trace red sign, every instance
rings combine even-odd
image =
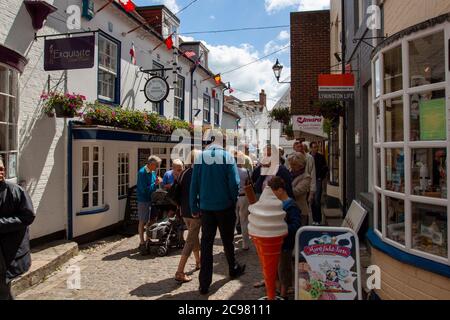
[[[323,75],[319,75],[319,87],[337,87],[335,88],[349,87],[354,88],[355,83],[355,79],[354,74],[321,74]]]
[[[135,5],[131,0],[119,0],[119,2],[123,8],[124,8],[126,12],[129,12],[134,11],[136,6]]]

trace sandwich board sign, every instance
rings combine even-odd
[[[360,266],[359,243],[357,234],[351,228],[329,227],[304,227],[297,232],[295,250],[295,300],[362,300],[361,275]]]

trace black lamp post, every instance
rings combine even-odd
[[[291,82],[280,81],[281,74],[284,67],[280,63],[278,59],[277,58],[275,65],[272,67],[273,71],[278,83],[289,83]]]

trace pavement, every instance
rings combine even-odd
[[[173,279],[178,265],[180,250],[174,250],[169,256],[163,257],[148,256],[142,257],[137,251],[138,236],[128,238],[121,238],[115,237],[103,240],[103,244],[98,246],[94,244],[87,248],[80,248],[80,254],[62,266],[61,270],[54,273],[43,282],[18,295],[17,300],[142,300],[255,300],[265,295],[265,288],[253,288],[253,283],[262,279],[258,258],[254,247],[247,251],[241,250],[241,236],[236,236],[237,249],[236,254],[237,260],[247,266],[245,275],[232,281],[228,276],[228,268],[220,238],[216,239],[214,247],[214,269],[213,282],[208,296],[201,296],[198,292],[198,272],[193,272],[196,264],[192,256],[188,262],[186,271],[190,271],[194,281],[186,284],[180,285]],[[78,274],[80,281],[76,283]]]

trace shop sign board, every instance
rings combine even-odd
[[[94,66],[95,46],[95,35],[87,36],[57,39],[46,39],[44,47],[44,70],[48,71],[82,69],[92,68]]]
[[[326,138],[326,134],[323,132],[323,128],[324,118],[320,116],[310,115],[296,115],[292,117],[293,129],[295,131],[299,131],[310,134]]]
[[[163,78],[159,76],[154,76],[147,80],[147,81],[144,88],[144,93],[147,100],[153,103],[159,103],[165,100],[168,96],[170,89],[169,85],[166,79]]]
[[[420,121],[420,135],[422,141],[433,141],[446,140],[447,137],[446,132],[446,112],[445,99],[443,98],[441,99],[437,99],[421,101],[419,105]]]
[[[319,101],[354,101],[354,93],[355,79],[353,74],[348,73],[346,74],[323,74],[319,75],[318,81],[319,89]]]
[[[361,300],[362,296],[360,262],[359,247],[359,242],[357,234],[351,228],[329,227],[304,227],[299,230],[296,235],[295,258],[295,300]]]

